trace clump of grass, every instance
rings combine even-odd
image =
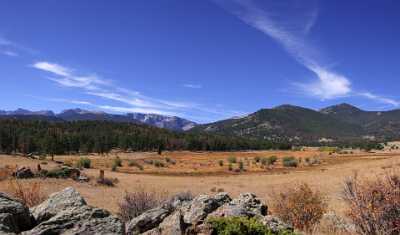
[[[238,163],[237,162],[237,158],[234,156],[230,156],[229,158],[228,156],[228,162],[232,164]]]
[[[36,182],[22,183],[21,181],[17,180],[10,180],[8,187],[8,190],[11,195],[18,199],[22,202],[29,207],[32,207],[37,205],[43,202],[46,198],[46,196],[42,191],[40,182]]]
[[[154,166],[158,168],[165,167],[165,164],[162,162],[158,160],[155,160],[154,162]]]
[[[258,156],[257,155],[254,159],[256,163],[259,163],[261,159],[262,158]]]
[[[263,166],[267,165],[271,166],[269,165],[274,165],[277,160],[277,157],[275,156],[271,156],[269,157],[265,157],[261,159],[261,163]]]
[[[77,161],[76,166],[78,168],[90,168],[91,166],[91,160],[87,157],[82,157]]]
[[[224,165],[224,161],[223,160],[219,160],[218,162],[219,166],[223,167],[222,166]]]
[[[229,162],[228,169],[229,171],[233,171],[233,165],[230,163]]]
[[[297,167],[299,163],[297,159],[295,157],[289,156],[288,157],[284,157],[283,160],[283,166],[288,167]]]
[[[132,167],[136,167],[140,170],[144,170],[143,166],[136,161],[133,160],[129,160],[128,165],[128,166]]]
[[[113,160],[113,164],[117,166],[118,167],[122,167],[122,161],[118,156]]]
[[[274,165],[276,162],[278,158],[276,157],[278,156],[272,156],[268,157],[268,165]]]

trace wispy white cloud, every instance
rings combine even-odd
[[[199,89],[203,88],[203,86],[199,84],[184,84],[183,87],[188,88],[195,89]]]
[[[18,56],[23,52],[31,54],[36,54],[39,52],[15,42],[12,41],[2,36],[0,36],[0,52],[1,54],[9,56],[14,57]]]
[[[311,82],[295,82],[292,84],[304,91],[302,93],[324,100],[356,95],[371,99],[380,102],[397,106],[398,102],[394,100],[375,95],[371,93],[358,93],[353,90],[350,79],[336,71],[333,71],[327,68],[318,60],[319,50],[308,43],[307,35],[316,22],[318,17],[319,9],[314,7],[309,13],[308,18],[302,26],[291,24],[286,18],[279,20],[274,20],[274,12],[267,11],[253,3],[253,1],[239,0],[214,0],[222,7],[236,16],[244,22],[272,38],[284,48],[287,52],[290,55],[311,72],[314,74],[317,79]]]
[[[1,54],[12,57],[16,57],[20,55],[16,52],[9,50],[3,50],[1,51],[0,52]]]
[[[60,76],[67,77],[72,76],[70,75],[70,71],[69,69],[65,67],[55,63],[50,63],[45,61],[41,61],[33,64],[32,67],[45,71],[53,73]]]
[[[106,110],[116,112],[133,112],[154,113],[164,115],[184,116],[183,117],[191,115],[190,113],[206,113],[217,116],[220,118],[230,117],[226,115],[236,114],[237,112],[215,108],[205,107],[202,105],[195,103],[160,99],[143,95],[139,92],[117,86],[112,82],[95,75],[79,75],[75,70],[59,64],[46,61],[39,61],[30,66],[34,68],[51,74],[52,76],[46,78],[61,86],[71,88],[77,88],[84,92],[85,94],[101,98],[105,100],[117,102],[125,105],[126,106],[106,105],[98,105],[93,103],[83,102],[73,102],[76,104],[90,105],[98,109]],[[65,100],[57,100],[63,102]]]
[[[356,93],[360,96],[376,101],[380,103],[388,104],[394,106],[400,106],[400,101],[398,101],[394,99],[388,98],[381,96],[373,94],[369,92],[359,92],[361,93]]]

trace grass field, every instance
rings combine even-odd
[[[194,194],[211,194],[217,191],[225,191],[230,193],[234,196],[244,192],[253,192],[265,200],[268,205],[272,192],[277,192],[303,182],[307,183],[312,187],[321,191],[328,197],[329,209],[341,214],[345,207],[340,199],[344,179],[357,173],[360,177],[374,177],[383,173],[400,167],[400,152],[383,152],[372,153],[354,152],[350,154],[331,154],[310,148],[304,151],[266,151],[244,152],[164,152],[161,157],[155,153],[113,153],[107,156],[90,155],[85,157],[91,158],[91,169],[84,169],[82,172],[93,179],[87,183],[76,182],[71,179],[38,179],[22,180],[27,183],[40,181],[45,194],[58,191],[68,186],[74,186],[85,198],[89,204],[116,212],[118,203],[123,196],[125,191],[132,191],[139,187],[144,187],[149,190],[170,194],[185,191],[190,191]],[[47,160],[30,159],[25,157],[0,155],[0,169],[11,168],[18,166],[28,166],[35,170],[39,163],[43,169],[49,169],[57,167],[57,163]],[[106,177],[119,179],[115,187],[98,186],[95,179],[99,173],[99,169],[104,169]],[[283,167],[283,157],[292,156],[298,160],[298,167]],[[56,156],[54,160],[74,164],[80,156]],[[272,165],[262,164],[262,158],[277,156],[277,161]],[[114,159],[118,156],[122,161],[122,167],[118,167],[116,172],[111,170]],[[9,181],[3,178],[0,182],[0,191],[7,191]],[[237,163],[231,163],[233,170],[229,170],[229,163],[235,157]],[[155,161],[162,162],[164,166],[155,166]],[[239,172],[240,165],[243,161],[243,170]],[[142,166],[144,170],[138,169],[137,164]],[[132,165],[132,160],[137,163]]]

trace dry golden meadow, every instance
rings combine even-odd
[[[359,177],[375,177],[387,171],[400,167],[400,152],[392,151],[382,151],[373,153],[359,152],[355,151],[347,154],[342,154],[323,152],[313,148],[308,148],[302,151],[262,151],[240,152],[164,152],[161,156],[156,153],[114,153],[102,156],[97,155],[81,156],[56,156],[55,161],[73,164],[81,157],[87,157],[91,159],[91,169],[84,169],[83,173],[91,178],[91,182],[83,183],[77,182],[70,179],[37,179],[21,180],[25,183],[40,182],[42,189],[46,195],[69,186],[75,187],[85,198],[89,204],[106,209],[116,213],[118,208],[118,203],[126,191],[132,191],[139,187],[144,187],[149,190],[171,194],[188,190],[194,194],[211,194],[217,191],[226,191],[234,196],[244,192],[252,192],[264,199],[267,204],[270,199],[271,193],[280,191],[301,183],[306,183],[325,194],[328,199],[329,210],[342,214],[346,206],[340,198],[344,180],[348,177],[357,173]],[[58,163],[52,162],[49,158],[45,160],[32,159],[19,156],[0,155],[0,172],[8,172],[17,167],[26,166],[36,169],[39,163],[43,169],[56,168]],[[100,186],[95,183],[99,173],[99,169],[105,169],[105,177],[118,179],[118,183],[113,187]],[[282,159],[286,156],[293,156],[299,160],[299,166],[295,168],[283,166]],[[263,165],[261,158],[277,155],[278,161],[273,165]],[[9,180],[3,178],[0,182],[0,192],[9,190]],[[111,171],[114,159],[118,157],[122,160],[122,166],[117,168],[117,171]],[[229,170],[229,159],[236,158],[236,163],[231,164],[231,170]],[[243,162],[244,171],[239,171],[239,162]],[[158,167],[155,162],[159,162]]]

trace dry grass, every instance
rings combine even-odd
[[[83,170],[84,174],[93,179],[97,179],[100,167],[105,170],[105,177],[120,180],[115,187],[99,187],[95,180],[85,183],[77,182],[70,179],[37,179],[25,180],[29,182],[41,182],[43,192],[50,194],[71,186],[77,189],[90,205],[106,209],[114,213],[118,213],[118,205],[124,193],[142,185],[160,192],[168,191],[171,195],[184,191],[190,191],[194,194],[210,194],[212,187],[218,189],[222,188],[234,198],[244,192],[252,192],[265,200],[267,205],[271,204],[272,200],[269,195],[271,191],[279,192],[285,189],[292,188],[301,182],[306,182],[311,188],[316,189],[328,196],[329,210],[334,210],[338,215],[343,216],[347,206],[340,198],[344,179],[358,171],[360,177],[369,177],[383,172],[382,166],[392,165],[393,169],[400,166],[400,153],[355,154],[320,156],[314,149],[304,151],[266,151],[244,152],[165,152],[161,157],[154,153],[118,153],[122,161],[122,167],[116,172],[110,171],[112,161],[116,155],[105,156],[91,155],[87,156],[92,160],[92,168]],[[303,158],[316,156],[322,159],[323,163],[313,167],[281,168],[283,156],[292,156]],[[0,168],[15,165],[34,168],[43,161],[18,157],[0,155]],[[277,155],[278,160],[272,170],[260,168],[261,161],[257,166],[253,165],[254,156],[267,157]],[[227,158],[233,155],[239,160],[243,160],[247,171],[239,173],[229,172]],[[176,161],[176,165],[169,165],[163,168],[158,168],[142,162],[147,159],[157,159],[165,161],[166,156]],[[55,156],[56,161],[69,160],[73,162],[79,160],[79,156]],[[142,171],[133,166],[129,166],[129,160],[138,161],[146,169]],[[59,167],[54,162],[48,161],[48,165],[42,165],[43,169],[49,170]],[[9,181],[0,181],[0,191],[7,191]],[[218,160],[224,160],[224,166],[218,166]],[[188,168],[193,166],[197,167],[197,171]],[[208,169],[208,161],[212,165]],[[216,169],[223,172],[215,173]],[[234,170],[239,166],[234,165]],[[249,160],[251,165],[247,165]],[[105,167],[107,163],[111,164]]]
[[[42,192],[42,186],[40,182],[23,182],[19,180],[9,180],[8,190],[7,191],[13,196],[18,199],[22,202],[29,207],[31,207],[35,206],[39,204],[45,200],[47,196]]]
[[[15,167],[12,167],[8,165],[5,166],[0,168],[0,181],[6,180],[10,178],[10,176],[11,178],[16,169]]]

